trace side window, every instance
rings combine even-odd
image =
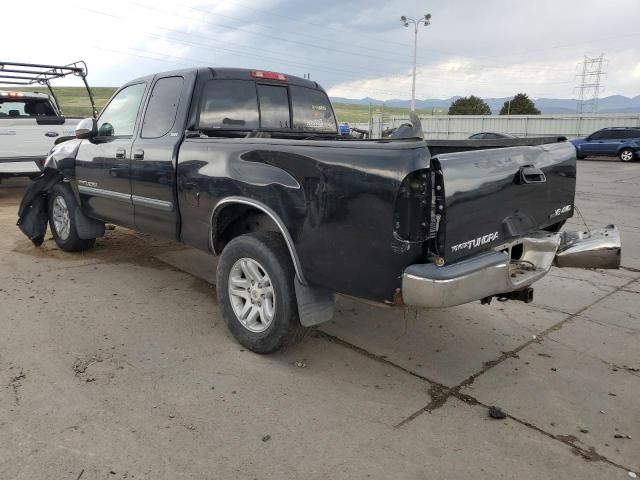
[[[627,132],[626,133],[625,138],[632,139],[636,138],[640,138],[640,130],[636,130],[630,129],[625,131]]]
[[[606,130],[601,130],[592,134],[590,137],[591,140],[600,140],[604,139],[607,132]]]
[[[288,95],[286,87],[275,86],[258,84],[258,90],[260,110],[260,124],[261,128],[270,128],[281,129],[290,128],[290,116]]]
[[[234,130],[253,130],[258,128],[259,117],[255,83],[251,81],[233,80],[211,80],[205,85],[202,96],[198,126],[203,130],[219,129]]]
[[[145,83],[128,86],[120,91],[110,102],[100,116],[98,122],[99,127],[98,132],[100,136],[129,136],[133,135],[135,124],[143,95],[145,90]]]
[[[622,131],[617,129],[612,129],[614,130],[603,130],[601,140],[606,140],[617,139],[621,138],[623,132]]]
[[[156,82],[150,95],[142,125],[141,138],[158,138],[162,137],[168,133],[174,125],[178,106],[183,89],[183,85],[184,81],[183,77],[169,77],[160,79]]]

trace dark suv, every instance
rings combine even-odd
[[[634,127],[612,127],[599,130],[585,138],[571,140],[577,151],[577,158],[583,159],[590,155],[611,156],[617,156],[622,162],[628,162],[637,158],[640,151],[640,128]]]

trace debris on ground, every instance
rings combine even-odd
[[[631,436],[627,434],[615,433],[614,436],[614,438],[619,439],[629,439],[633,438]]]
[[[590,432],[588,431],[590,430],[583,428],[582,428],[581,427],[580,432],[585,434]]]
[[[303,361],[296,361],[295,364],[297,367],[302,368],[306,368],[307,366],[305,362]]]
[[[265,442],[269,441],[271,437],[271,436],[267,434],[262,437],[262,441]]]
[[[635,473],[631,471],[629,471],[628,474],[629,477],[634,479],[638,477],[637,476],[636,473]]]
[[[505,412],[499,407],[495,406],[490,406],[489,409],[489,415],[491,418],[498,419],[505,419],[507,416]]]

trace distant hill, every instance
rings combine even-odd
[[[620,95],[613,95],[599,99],[598,113],[640,113],[640,95],[631,98]],[[536,107],[541,110],[541,114],[571,114],[577,112],[578,99],[571,99],[540,98],[534,100]],[[410,100],[394,99],[383,101],[368,97],[361,99],[351,99],[340,97],[331,97],[332,102],[337,103],[364,105],[369,105],[370,101],[374,105],[384,104],[389,107],[410,108]],[[448,110],[451,103],[461,97],[457,96],[445,99],[416,99],[416,109],[429,110],[438,107]],[[502,98],[485,98],[493,113],[497,114],[503,105],[510,97]]]

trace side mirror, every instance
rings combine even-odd
[[[97,126],[97,122],[95,118],[85,118],[79,122],[75,129],[75,134],[76,138],[81,139],[89,139],[97,136],[98,132]]]

